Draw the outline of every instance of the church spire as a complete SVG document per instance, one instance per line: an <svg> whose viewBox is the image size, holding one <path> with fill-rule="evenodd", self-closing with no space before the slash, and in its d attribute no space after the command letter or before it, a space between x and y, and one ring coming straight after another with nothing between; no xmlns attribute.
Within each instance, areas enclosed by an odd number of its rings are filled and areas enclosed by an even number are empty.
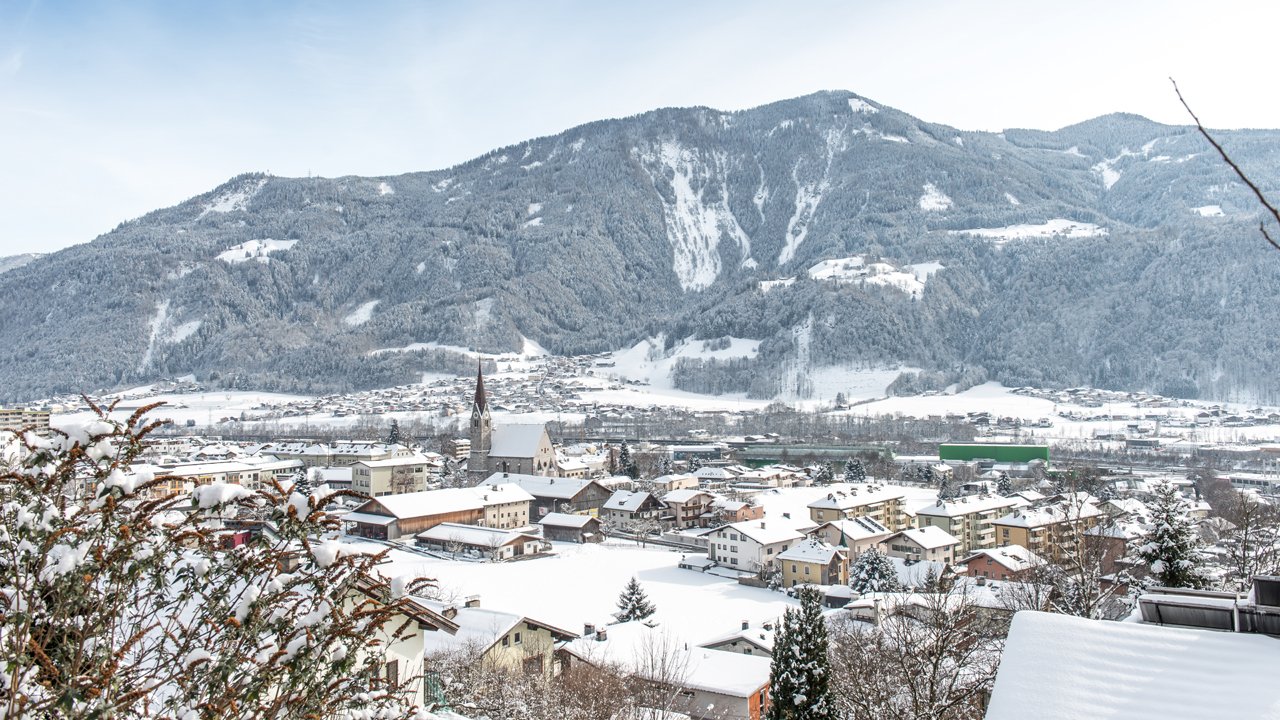
<svg viewBox="0 0 1280 720"><path fill-rule="evenodd" d="M484 412L487 408L487 400L484 387L482 369L482 360L478 358L477 375L474 402L476 409Z"/></svg>

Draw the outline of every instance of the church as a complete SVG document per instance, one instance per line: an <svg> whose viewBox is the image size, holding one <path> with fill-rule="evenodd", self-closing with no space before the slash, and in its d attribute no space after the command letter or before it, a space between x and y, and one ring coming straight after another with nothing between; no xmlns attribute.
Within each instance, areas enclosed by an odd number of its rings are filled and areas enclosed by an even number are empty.
<svg viewBox="0 0 1280 720"><path fill-rule="evenodd" d="M557 473L554 450L548 433L543 424L505 425L494 428L484 387L482 369L478 368L476 386L469 431L471 445L467 471L473 479L483 480L495 473L507 473L555 477Z"/></svg>

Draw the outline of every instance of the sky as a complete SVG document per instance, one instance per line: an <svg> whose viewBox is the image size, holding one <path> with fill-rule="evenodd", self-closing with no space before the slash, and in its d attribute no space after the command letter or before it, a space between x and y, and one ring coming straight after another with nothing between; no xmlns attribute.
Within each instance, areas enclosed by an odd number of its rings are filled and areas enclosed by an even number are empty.
<svg viewBox="0 0 1280 720"><path fill-rule="evenodd" d="M1134 112L1168 124L1188 121L1169 84L1172 75L1208 126L1280 128L1280 93L1272 89L1274 32L1280 25L1280 2L1101 1L807 0L803 3L730 0L391 2L62 0L0 0L0 255L50 251L90 240L129 219L202 193L243 172L261 171L283 176L389 175L444 168L500 147L602 118L628 116L658 107L699 105L733 111L822 90L849 90L921 118L967 130L1054 129L1111 112Z"/></svg>

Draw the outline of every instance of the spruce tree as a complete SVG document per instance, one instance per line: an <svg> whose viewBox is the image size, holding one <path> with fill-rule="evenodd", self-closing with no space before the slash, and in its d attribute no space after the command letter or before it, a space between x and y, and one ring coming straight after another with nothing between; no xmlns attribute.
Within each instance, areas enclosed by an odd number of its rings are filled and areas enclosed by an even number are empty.
<svg viewBox="0 0 1280 720"><path fill-rule="evenodd" d="M621 623L633 620L643 620L653 615L656 609L648 599L637 579L632 577L620 595L617 604L619 611L616 616Z"/></svg>
<svg viewBox="0 0 1280 720"><path fill-rule="evenodd" d="M997 480L997 494L1007 497L1013 494L1013 486L1011 481L1007 474L1003 472L1001 472Z"/></svg>
<svg viewBox="0 0 1280 720"><path fill-rule="evenodd" d="M390 426L386 443L389 445L401 444L401 435L397 420L393 419L390 422Z"/></svg>
<svg viewBox="0 0 1280 720"><path fill-rule="evenodd" d="M617 472L631 476L631 470L634 466L628 444L624 437L621 443L619 451L617 466Z"/></svg>
<svg viewBox="0 0 1280 720"><path fill-rule="evenodd" d="M768 720L829 720L835 716L829 689L830 674L827 629L821 613L821 594L817 589L805 587L796 591L801 603L800 608L788 608L775 639L770 675L770 691L771 703L767 716Z"/></svg>
<svg viewBox="0 0 1280 720"><path fill-rule="evenodd" d="M861 460L857 458L851 458L845 463L844 476L845 483L860 483L866 481L866 471Z"/></svg>
<svg viewBox="0 0 1280 720"><path fill-rule="evenodd" d="M1150 528L1138 550L1139 557L1149 565L1152 575L1162 586L1184 588L1203 588L1208 582L1202 573L1198 553L1201 541L1190 518L1188 505L1172 484L1165 483L1156 487L1152 498L1147 504L1150 515Z"/></svg>
<svg viewBox="0 0 1280 720"><path fill-rule="evenodd" d="M833 479L833 473L828 463L823 462L818 465L814 475L814 483L820 485L826 485L831 483Z"/></svg>
<svg viewBox="0 0 1280 720"><path fill-rule="evenodd" d="M873 547L858 555L850 567L850 587L852 591L861 594L876 592L897 592L902 589L894 564L886 555Z"/></svg>

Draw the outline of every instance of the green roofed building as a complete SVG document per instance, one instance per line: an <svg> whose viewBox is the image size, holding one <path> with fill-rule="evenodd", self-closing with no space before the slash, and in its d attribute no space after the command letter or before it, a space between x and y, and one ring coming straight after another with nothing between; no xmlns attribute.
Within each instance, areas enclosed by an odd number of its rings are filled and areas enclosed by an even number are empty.
<svg viewBox="0 0 1280 720"><path fill-rule="evenodd" d="M990 460L1000 463L1027 463L1037 459L1049 464L1049 445L1035 445L992 443L950 443L939 445L939 459L944 462L950 460L959 461Z"/></svg>

